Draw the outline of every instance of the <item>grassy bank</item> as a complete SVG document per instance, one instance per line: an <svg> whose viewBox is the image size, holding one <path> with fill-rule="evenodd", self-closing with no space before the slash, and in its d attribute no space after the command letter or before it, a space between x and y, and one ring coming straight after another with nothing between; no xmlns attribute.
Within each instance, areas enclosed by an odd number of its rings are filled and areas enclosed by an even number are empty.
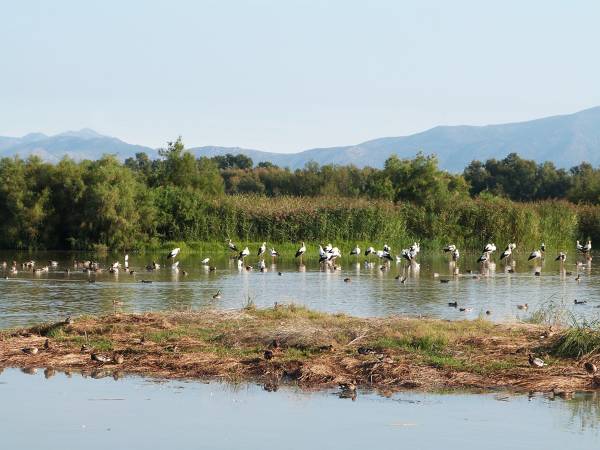
<svg viewBox="0 0 600 450"><path fill-rule="evenodd" d="M206 311L182 313L118 314L101 317L79 317L72 323L43 324L26 329L3 331L0 349L0 367L49 367L59 370L77 370L97 376L126 373L172 378L217 378L232 381L258 381L274 387L283 382L294 382L306 387L329 387L347 383L389 391L407 388L427 390L451 388L508 388L520 390L570 390L591 388L593 379L583 370L574 347L571 329L554 332L543 326L527 324L503 325L480 320L455 322L429 319L405 318L360 318L322 313L291 305L264 309L249 307L236 311ZM531 352L542 356L548 365L540 369L529 366L527 356ZM109 361L104 363L91 360L91 353L107 356ZM21 349L34 346L40 349L35 355L26 354ZM593 352L585 354L585 361L597 358L597 345ZM115 355L123 355L123 362L114 359ZM49 349L43 348L47 338Z"/></svg>

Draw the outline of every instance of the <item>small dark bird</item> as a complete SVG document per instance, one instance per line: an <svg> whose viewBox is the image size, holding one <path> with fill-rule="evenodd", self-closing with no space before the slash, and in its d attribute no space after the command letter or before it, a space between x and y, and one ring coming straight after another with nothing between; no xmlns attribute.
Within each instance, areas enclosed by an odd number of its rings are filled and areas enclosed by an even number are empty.
<svg viewBox="0 0 600 450"><path fill-rule="evenodd" d="M374 349L366 347L359 347L357 350L358 353L362 355L376 354L374 353L376 353Z"/></svg>
<svg viewBox="0 0 600 450"><path fill-rule="evenodd" d="M46 339L44 343L43 349L48 350L50 348L49 339Z"/></svg>
<svg viewBox="0 0 600 450"><path fill-rule="evenodd" d="M588 374L594 374L597 372L597 368L594 363L589 362L585 362L583 368L584 366L584 368Z"/></svg>
<svg viewBox="0 0 600 450"><path fill-rule="evenodd" d="M221 297L221 293L219 289L212 297L214 299L220 299Z"/></svg>
<svg viewBox="0 0 600 450"><path fill-rule="evenodd" d="M278 272L278 276L282 276L282 272Z"/></svg>
<svg viewBox="0 0 600 450"><path fill-rule="evenodd" d="M448 302L448 306L451 307L455 307L455 309L458 305L457 301L453 302Z"/></svg>
<svg viewBox="0 0 600 450"><path fill-rule="evenodd" d="M269 360L271 360L273 358L274 354L272 350L268 350L268 349L264 351L264 359Z"/></svg>
<svg viewBox="0 0 600 450"><path fill-rule="evenodd" d="M581 276L582 275L578 274L575 279L575 282L576 280L579 284L581 277Z"/></svg>
<svg viewBox="0 0 600 450"><path fill-rule="evenodd" d="M216 271L216 267L214 266L210 266L209 269L210 272L212 272Z"/></svg>
<svg viewBox="0 0 600 450"><path fill-rule="evenodd" d="M490 310L486 310L485 314L486 312L486 315L491 315L491 311Z"/></svg>
<svg viewBox="0 0 600 450"><path fill-rule="evenodd" d="M141 283L150 284L152 283L152 280L141 280Z"/></svg>
<svg viewBox="0 0 600 450"><path fill-rule="evenodd" d="M344 278L344 279L343 281L347 283L351 282L352 281L351 278L347 277L349 278Z"/></svg>
<svg viewBox="0 0 600 450"><path fill-rule="evenodd" d="M36 347L26 347L21 349L22 352L29 355L36 355L38 352L38 348Z"/></svg>
<svg viewBox="0 0 600 450"><path fill-rule="evenodd" d="M451 281L448 279L440 279L440 283L446 284L444 283L448 283Z"/></svg>
<svg viewBox="0 0 600 450"><path fill-rule="evenodd" d="M73 325L74 323L74 321L70 316L68 317L64 320L64 324L69 325Z"/></svg>
<svg viewBox="0 0 600 450"><path fill-rule="evenodd" d="M83 343L80 349L80 352L83 353L87 352L92 350L91 346L84 344Z"/></svg>
<svg viewBox="0 0 600 450"><path fill-rule="evenodd" d="M533 274L536 276L541 276L541 272L539 271L537 271Z"/></svg>
<svg viewBox="0 0 600 450"><path fill-rule="evenodd" d="M585 300L579 300L575 299L574 302L575 306L576 305L586 304L588 302Z"/></svg>

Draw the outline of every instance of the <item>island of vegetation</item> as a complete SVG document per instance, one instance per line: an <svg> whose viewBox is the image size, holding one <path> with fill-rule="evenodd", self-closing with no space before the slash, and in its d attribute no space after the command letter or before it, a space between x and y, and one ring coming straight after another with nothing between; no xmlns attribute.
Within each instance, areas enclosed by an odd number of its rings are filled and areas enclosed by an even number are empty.
<svg viewBox="0 0 600 450"><path fill-rule="evenodd" d="M259 309L250 304L241 310L229 311L208 309L199 311L128 314L117 313L100 317L83 316L64 321L5 331L1 334L0 367L20 367L26 370L45 366L47 377L58 371L77 371L95 378L133 374L162 378L197 379L216 379L233 382L249 381L263 383L266 389L276 389L281 383L295 383L306 389L340 387L353 391L355 387L375 389L383 393L406 389L433 390L455 389L535 391L550 391L559 395L598 387L600 378L594 375L600 344L600 333L586 328L566 328L558 329L538 324L496 324L483 319L455 321L408 317L363 318L317 312L293 305L276 305L271 308Z"/></svg>

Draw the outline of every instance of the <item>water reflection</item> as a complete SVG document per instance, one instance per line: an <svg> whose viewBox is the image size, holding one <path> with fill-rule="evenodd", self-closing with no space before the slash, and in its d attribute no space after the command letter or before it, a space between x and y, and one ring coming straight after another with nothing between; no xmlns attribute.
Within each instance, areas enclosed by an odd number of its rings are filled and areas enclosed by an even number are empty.
<svg viewBox="0 0 600 450"><path fill-rule="evenodd" d="M533 448L596 448L598 436L598 414L600 403L597 395L585 393L566 399L539 394L527 396L507 393L483 394L430 394L403 392L385 396L362 391L340 397L339 392L305 392L289 386L205 383L201 382L157 381L134 377L121 378L117 375L98 371L87 377L76 374L67 376L47 369L25 376L19 370L7 369L0 377L0 397L4 406L0 411L0 426L3 448L75 448L84 445L86 449L125 448L243 448L247 449L282 448L290 449L323 448L363 449L368 448L398 448L399 440L405 448L435 449L444 448L478 449Z"/></svg>
<svg viewBox="0 0 600 450"><path fill-rule="evenodd" d="M306 257L302 264L292 258L282 257L273 262L269 260L263 272L256 268L256 257L249 257L246 264L255 267L250 271L224 255L210 255L210 265L201 263L201 256L181 254L179 269L175 270L159 255L130 255L129 266L134 275L122 269L116 274L107 272L93 273L73 269L73 260L86 260L91 254L43 252L21 255L4 252L0 254L0 261L55 260L59 265L37 274L29 270L19 270L17 274L6 272L0 282L0 328L50 320L57 320L72 314L196 309L206 307L240 308L250 299L258 306L272 306L275 302L303 304L315 309L364 316L379 316L393 314L423 315L453 319L475 318L489 312L489 320L510 321L526 319L538 308L551 302L553 307L591 318L598 317L600 302L600 272L589 261L577 266L574 261L562 264L550 258L534 263L528 263L525 256L519 255L509 262L496 262L481 266L476 263L477 256L464 252L457 264L440 255L420 254L419 264L392 263L382 264L374 257L370 263L345 256L339 262L340 269L323 268L315 258ZM117 257L109 255L99 259L101 267L109 267ZM152 259L163 265L160 270L148 271L144 268ZM522 303L529 303L528 311L516 309ZM586 300L586 304L574 305L574 299ZM216 291L221 291L221 298L212 299ZM447 307L457 301L458 308ZM345 278L351 278L352 283L344 283Z"/></svg>

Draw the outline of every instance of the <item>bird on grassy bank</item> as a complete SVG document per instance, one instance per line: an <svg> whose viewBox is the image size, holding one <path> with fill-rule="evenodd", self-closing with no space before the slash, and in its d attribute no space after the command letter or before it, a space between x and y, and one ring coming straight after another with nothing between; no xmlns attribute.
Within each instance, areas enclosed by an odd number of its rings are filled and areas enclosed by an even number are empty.
<svg viewBox="0 0 600 450"><path fill-rule="evenodd" d="M537 368L541 368L545 366L546 365L544 361L541 358L535 357L530 353L528 356L528 361L531 366Z"/></svg>
<svg viewBox="0 0 600 450"><path fill-rule="evenodd" d="M36 355L38 352L39 351L37 347L33 346L31 347L26 347L21 349L22 352L29 355Z"/></svg>
<svg viewBox="0 0 600 450"><path fill-rule="evenodd" d="M91 353L91 357L90 355L91 360L96 362L103 363L109 363L111 360L111 358L107 356L100 354L95 353Z"/></svg>
<svg viewBox="0 0 600 450"><path fill-rule="evenodd" d="M168 259L174 259L180 252L180 248L175 248L171 250L167 256Z"/></svg>
<svg viewBox="0 0 600 450"><path fill-rule="evenodd" d="M588 361L589 362L585 362L583 366L585 371L589 374L592 375L596 373L597 372L597 368L596 365Z"/></svg>
<svg viewBox="0 0 600 450"><path fill-rule="evenodd" d="M266 250L266 242L263 242L261 246L260 246L258 250L257 255L259 258L263 255L265 254Z"/></svg>
<svg viewBox="0 0 600 450"><path fill-rule="evenodd" d="M229 250L234 252L238 252L238 248L236 246L232 241L231 239L228 239L228 246Z"/></svg>
<svg viewBox="0 0 600 450"><path fill-rule="evenodd" d="M529 261L542 258L542 251L540 250L535 250L531 252L528 258L528 262Z"/></svg>

